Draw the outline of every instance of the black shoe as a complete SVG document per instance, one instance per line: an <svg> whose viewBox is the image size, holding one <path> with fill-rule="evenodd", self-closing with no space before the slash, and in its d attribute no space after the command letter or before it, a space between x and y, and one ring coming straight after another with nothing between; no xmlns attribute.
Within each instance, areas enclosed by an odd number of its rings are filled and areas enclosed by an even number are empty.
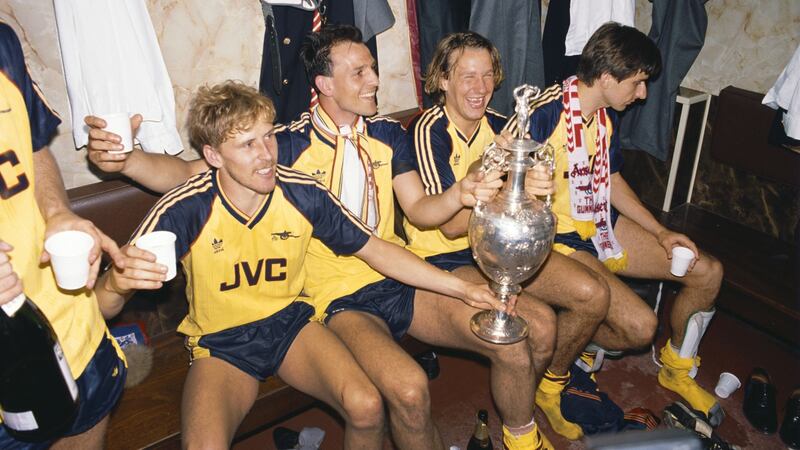
<svg viewBox="0 0 800 450"><path fill-rule="evenodd" d="M440 370L438 358L437 354L433 350L427 351L420 354L415 357L416 361L421 365L423 369L426 373L429 380L432 380L438 377Z"/></svg>
<svg viewBox="0 0 800 450"><path fill-rule="evenodd" d="M773 434L777 429L777 418L775 392L775 387L771 384L769 376L765 370L760 368L755 368L749 377L745 386L745 395L743 405L743 410L746 417L752 426L759 431L766 434Z"/></svg>
<svg viewBox="0 0 800 450"><path fill-rule="evenodd" d="M780 431L780 436L782 440L789 448L796 449L800 449L800 388L796 388L791 395L787 403L784 417Z"/></svg>
<svg viewBox="0 0 800 450"><path fill-rule="evenodd" d="M276 427L273 432L273 437L277 450L291 450L297 448L299 441L299 432L283 427Z"/></svg>

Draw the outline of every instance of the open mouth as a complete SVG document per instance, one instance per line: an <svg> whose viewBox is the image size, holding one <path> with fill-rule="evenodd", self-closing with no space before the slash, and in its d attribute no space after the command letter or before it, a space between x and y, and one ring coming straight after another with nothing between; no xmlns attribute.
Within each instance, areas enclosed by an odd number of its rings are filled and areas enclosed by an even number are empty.
<svg viewBox="0 0 800 450"><path fill-rule="evenodd" d="M466 97L465 100L468 106L472 108L477 109L483 108L484 104L485 97L483 96L479 96L481 97Z"/></svg>

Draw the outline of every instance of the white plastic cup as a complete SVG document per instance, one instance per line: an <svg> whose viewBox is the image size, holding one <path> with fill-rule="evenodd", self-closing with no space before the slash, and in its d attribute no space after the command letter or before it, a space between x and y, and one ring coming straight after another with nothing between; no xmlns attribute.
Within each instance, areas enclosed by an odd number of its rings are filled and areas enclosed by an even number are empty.
<svg viewBox="0 0 800 450"><path fill-rule="evenodd" d="M736 376L731 373L727 372L721 372L719 380L715 388L715 392L718 397L723 398L727 398L735 391L741 386L741 382Z"/></svg>
<svg viewBox="0 0 800 450"><path fill-rule="evenodd" d="M112 113L102 114L98 116L106 122L106 127L102 130L118 134L121 138L120 143L124 146L123 150L115 151L107 151L111 154L119 154L131 152L133 150L132 129L131 131L130 115L126 112L120 112L116 113Z"/></svg>
<svg viewBox="0 0 800 450"><path fill-rule="evenodd" d="M677 277L684 277L691 262L695 259L695 255L693 251L687 247L677 246L672 249L672 259L670 273Z"/></svg>
<svg viewBox="0 0 800 450"><path fill-rule="evenodd" d="M91 235L81 231L68 230L56 233L49 237L44 244L45 249L50 255L50 261L58 286L66 290L76 290L85 287L88 280L90 265L88 260L90 252L94 245L94 240Z"/></svg>
<svg viewBox="0 0 800 450"><path fill-rule="evenodd" d="M168 269L165 281L173 279L176 275L176 260L175 247L176 235L169 231L156 231L144 235L138 238L135 243L136 247L149 251L155 255L157 263L167 266Z"/></svg>

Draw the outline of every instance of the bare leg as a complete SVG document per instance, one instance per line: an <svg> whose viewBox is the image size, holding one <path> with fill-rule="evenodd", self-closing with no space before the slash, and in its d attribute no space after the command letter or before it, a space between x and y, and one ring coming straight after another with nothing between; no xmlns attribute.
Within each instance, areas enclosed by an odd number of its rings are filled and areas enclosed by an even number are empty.
<svg viewBox="0 0 800 450"><path fill-rule="evenodd" d="M657 319L652 309L634 292L602 263L595 256L583 251L578 251L571 254L570 258L581 263L604 279L610 289L610 305L606 319L599 327L593 340L604 348L611 350L623 350L641 348L651 343L657 326Z"/></svg>
<svg viewBox="0 0 800 450"><path fill-rule="evenodd" d="M527 339L530 349L537 381L539 380L551 361L556 343L555 317L552 309L541 301L528 293L524 292L517 298L517 312L529 322L529 335ZM473 266L463 266L456 269L452 273L462 279L472 282L479 283L486 282L485 277Z"/></svg>
<svg viewBox="0 0 800 450"><path fill-rule="evenodd" d="M440 449L444 448L441 438L432 421L430 414L430 399L427 376L422 369L393 339L385 323L376 316L356 311L344 311L333 316L327 326L345 343L369 378L383 395L389 407L389 418L393 439L400 449Z"/></svg>
<svg viewBox="0 0 800 450"><path fill-rule="evenodd" d="M382 446L384 416L382 400L379 392L355 361L353 356L338 337L319 323L313 322L304 327L291 346L278 371L278 375L288 384L330 405L339 412L346 421L344 449L376 449Z"/></svg>
<svg viewBox="0 0 800 450"><path fill-rule="evenodd" d="M607 315L610 301L608 285L601 277L584 266L554 251L545 263L536 277L524 289L557 310L557 338L554 356L548 370L557 375L564 375L595 333L598 327Z"/></svg>
<svg viewBox="0 0 800 450"><path fill-rule="evenodd" d="M99 450L105 448L105 436L109 419L108 414L92 428L78 435L63 438L54 443L51 449L60 450Z"/></svg>
<svg viewBox="0 0 800 450"><path fill-rule="evenodd" d="M615 232L622 246L628 250L628 268L620 274L632 277L668 280L680 282L683 286L678 295L673 306L670 319L672 330L672 342L677 348L682 344L686 323L690 316L696 312L708 310L712 308L720 287L723 276L722 265L713 256L701 251L694 268L683 277L675 277L669 272L670 264L665 250L658 243L655 237L624 216L620 216L615 228Z"/></svg>
<svg viewBox="0 0 800 450"><path fill-rule="evenodd" d="M211 357L195 360L189 370L184 386L182 401L182 429L183 447L188 449L203 448L229 448L237 427L250 409L257 395L258 383L256 379L223 360Z"/></svg>
<svg viewBox="0 0 800 450"><path fill-rule="evenodd" d="M528 343L524 341L509 345L499 345L486 342L474 335L469 327L469 320L478 310L468 306L459 300L417 289L414 319L409 331L411 335L425 342L437 345L473 351L488 357L491 361L491 384L493 397L505 424L510 427L521 427L530 423L533 413L533 403L535 388L533 371ZM549 324L544 316L540 326L544 332L554 333L554 319L550 311Z"/></svg>

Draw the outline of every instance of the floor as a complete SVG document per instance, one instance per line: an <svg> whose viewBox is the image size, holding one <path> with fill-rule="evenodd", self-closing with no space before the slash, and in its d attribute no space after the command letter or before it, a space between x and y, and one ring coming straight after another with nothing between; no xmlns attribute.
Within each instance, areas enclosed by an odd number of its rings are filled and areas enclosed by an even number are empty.
<svg viewBox="0 0 800 450"><path fill-rule="evenodd" d="M712 322L700 348L700 353L704 358L697 379L701 385L712 390L721 372L728 371L738 376L744 384L753 367L762 367L768 371L777 389L778 413L781 421L786 400L793 387L800 386L800 351L775 340L763 332L723 312L719 312ZM446 444L464 448L473 428L476 411L483 408L490 410L490 426L495 447L500 448L500 422L488 392L489 373L487 366L481 362L462 355L440 354L441 373L431 384L433 418ZM607 361L597 378L600 386L624 411L636 407L643 407L655 412L659 418L665 406L678 398L658 385L656 379L657 368L648 352ZM749 425L742 412L743 387L726 399L719 399L728 416L717 431L726 441L751 449L785 449L777 435L764 435L756 431ZM321 448L333 450L342 447L342 426L337 417L319 406L276 425L298 430L304 427L319 427L326 431L326 437ZM235 449L274 449L271 427L236 444ZM536 419L556 447L560 449L585 449L583 442L569 442L555 435L549 428L544 417L537 412ZM657 349L666 341L666 330L659 330ZM385 449L395 448L387 441ZM667 310L660 314L663 321Z"/></svg>

